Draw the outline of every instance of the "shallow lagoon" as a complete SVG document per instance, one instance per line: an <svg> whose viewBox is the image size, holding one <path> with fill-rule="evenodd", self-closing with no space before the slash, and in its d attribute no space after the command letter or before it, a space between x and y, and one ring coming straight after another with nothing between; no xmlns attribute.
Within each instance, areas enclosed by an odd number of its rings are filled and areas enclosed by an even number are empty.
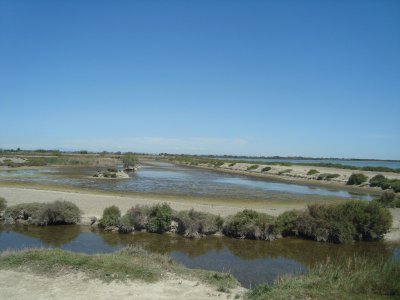
<svg viewBox="0 0 400 300"><path fill-rule="evenodd" d="M145 165L137 172L131 173L129 179L112 180L108 179L95 179L90 177L99 169L91 167L72 167L25 169L0 170L0 181L7 181L32 182L34 183L65 185L82 188L91 188L109 191L147 193L168 195L208 197L206 198L263 199L283 200L294 195L305 196L309 195L314 196L371 200L372 196L367 193L354 193L344 189L311 186L281 182L213 171L178 166L173 164L165 163L158 163L154 165Z"/></svg>

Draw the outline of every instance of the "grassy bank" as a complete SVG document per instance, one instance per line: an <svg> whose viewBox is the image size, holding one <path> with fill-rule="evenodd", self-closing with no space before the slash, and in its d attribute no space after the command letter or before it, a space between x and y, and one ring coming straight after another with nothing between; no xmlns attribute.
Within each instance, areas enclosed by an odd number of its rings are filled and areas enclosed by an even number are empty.
<svg viewBox="0 0 400 300"><path fill-rule="evenodd" d="M260 285L248 293L247 297L252 300L277 299L385 299L389 298L394 299L399 299L400 295L400 261L392 259L378 261L374 262L362 257L354 257L340 263L333 263L328 261L313 268L305 275L294 277L281 277L272 285Z"/></svg>
<svg viewBox="0 0 400 300"><path fill-rule="evenodd" d="M0 255L0 269L20 269L51 276L63 275L65 273L78 271L83 272L90 278L97 278L105 281L118 280L141 280L147 282L155 282L167 278L168 274L173 274L179 277L196 280L211 285L219 290L227 290L239 286L239 283L230 275L222 273L188 269L174 262L169 256L152 253L147 252L141 248L130 246L116 253L104 254L88 255L80 253L75 253L59 249L33 249L14 252L5 252Z"/></svg>

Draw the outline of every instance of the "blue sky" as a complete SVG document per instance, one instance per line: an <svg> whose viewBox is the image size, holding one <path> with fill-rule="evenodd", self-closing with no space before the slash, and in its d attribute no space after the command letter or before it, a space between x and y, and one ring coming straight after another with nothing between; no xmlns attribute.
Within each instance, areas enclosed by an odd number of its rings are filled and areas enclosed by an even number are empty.
<svg viewBox="0 0 400 300"><path fill-rule="evenodd" d="M198 153L253 155L293 155L333 157L354 157L400 159L400 1L339 1L296 0L256 1L44 1L0 0L0 147L83 149L151 152Z"/></svg>

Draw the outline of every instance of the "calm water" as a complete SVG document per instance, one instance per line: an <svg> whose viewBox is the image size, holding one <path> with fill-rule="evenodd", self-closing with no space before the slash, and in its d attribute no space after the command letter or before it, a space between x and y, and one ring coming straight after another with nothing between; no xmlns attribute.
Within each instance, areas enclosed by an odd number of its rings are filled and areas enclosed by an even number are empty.
<svg viewBox="0 0 400 300"><path fill-rule="evenodd" d="M370 260L393 256L400 259L400 245L381 242L363 242L346 245L327 244L291 238L286 238L271 242L233 239L225 237L212 236L198 240L186 239L180 236L172 234L157 234L143 233L127 234L109 233L96 229L83 226L51 226L47 227L25 226L0 226L0 252L9 249L37 248L41 247L52 248L56 247L71 251L91 254L96 253L107 253L116 251L128 245L138 245L149 251L170 255L177 261L190 268L199 268L208 270L229 272L237 278L244 286L249 287L259 283L272 282L278 276L284 274L297 274L306 272L307 268L319 262L324 262L328 257L333 261L346 259L354 255L360 255L367 256Z"/></svg>
<svg viewBox="0 0 400 300"><path fill-rule="evenodd" d="M56 184L67 185L84 188L93 188L111 191L122 191L159 194L179 195L183 196L188 195L196 196L244 199L266 199L283 200L295 195L309 195L325 197L353 198L358 199L371 200L372 196L366 193L352 193L346 190L334 189L286 183L237 175L192 168L182 167L167 163L158 163L154 165L145 165L137 172L131 173L129 179L112 180L106 179L96 179L90 177L99 169L86 167L29 169L28 170L18 169L0 171L0 181L12 181L33 182L45 184Z"/></svg>
<svg viewBox="0 0 400 300"><path fill-rule="evenodd" d="M305 159L277 159L255 158L229 158L221 157L221 159L232 160L241 160L252 161L267 162L265 163L272 162L277 162L300 163L307 164L324 163L339 164L357 167L386 167L396 169L400 169L400 161L387 161L381 160L377 161L373 160L354 160L332 159L317 159L313 160Z"/></svg>

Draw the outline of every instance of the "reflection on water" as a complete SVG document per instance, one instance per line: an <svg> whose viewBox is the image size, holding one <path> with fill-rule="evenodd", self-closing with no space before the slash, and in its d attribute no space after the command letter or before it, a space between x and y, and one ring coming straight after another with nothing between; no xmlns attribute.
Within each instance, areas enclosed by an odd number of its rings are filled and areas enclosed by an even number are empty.
<svg viewBox="0 0 400 300"><path fill-rule="evenodd" d="M319 262L326 261L328 256L332 261L342 260L355 255L367 256L370 260L393 256L400 258L400 245L381 242L362 242L346 245L327 244L292 238L285 238L271 242L235 239L213 236L198 240L187 239L173 234L154 234L146 233L124 234L110 233L83 226L66 226L32 227L20 226L0 226L0 250L29 248L36 247L57 247L67 250L92 254L112 252L130 244L139 245L149 251L170 255L177 261L188 267L219 271L228 271L232 274L245 286L266 282L271 282L279 275L305 272L307 268Z"/></svg>
<svg viewBox="0 0 400 300"><path fill-rule="evenodd" d="M174 195L185 195L209 197L217 197L241 199L261 199L272 198L276 200L282 200L291 195L313 195L370 200L373 198L368 194L358 194L343 190L320 187L311 187L303 185L271 181L243 176L198 169L187 168L165 163L160 163L156 165L145 166L135 173L131 173L129 179L115 180L103 179L95 179L90 177L99 169L91 167L55 168L31 169L17 169L10 171L0 171L0 179L4 181L8 180L49 184L59 184L85 188L93 188L111 191L122 191L146 193L154 193Z"/></svg>

